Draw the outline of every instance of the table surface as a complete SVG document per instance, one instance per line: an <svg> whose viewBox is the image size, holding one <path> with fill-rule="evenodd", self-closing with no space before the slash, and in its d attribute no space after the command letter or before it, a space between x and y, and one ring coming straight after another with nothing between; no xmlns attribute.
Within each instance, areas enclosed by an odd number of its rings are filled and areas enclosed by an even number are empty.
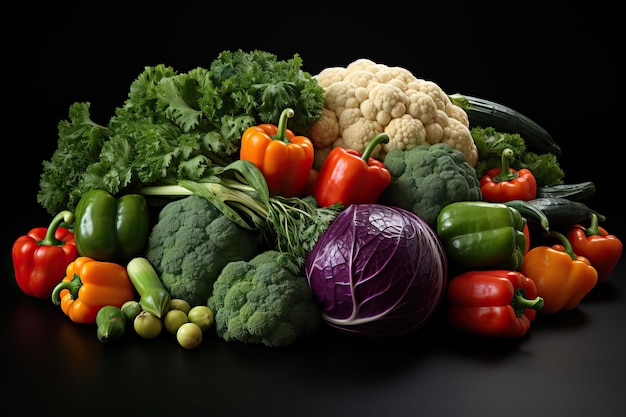
<svg viewBox="0 0 626 417"><path fill-rule="evenodd" d="M398 339L366 340L343 336L327 328L312 339L300 341L286 348L274 348L224 341L210 334L196 350L184 350L166 332L154 340L143 340L131 332L116 344L102 344L97 340L94 326L74 324L49 302L16 294L4 297L2 366L4 379L8 384L2 394L6 399L21 398L21 411L43 413L61 409L89 411L89 415L108 415L119 412L129 415L197 414L200 410L208 415L339 416L419 415L438 416L470 415L543 416L624 416L626 405L623 399L626 370L626 334L623 319L626 315L626 261L622 260L613 274L584 298L577 309L552 315L538 315L525 338L510 340L492 340L455 333L445 325L440 313L415 334Z"/></svg>

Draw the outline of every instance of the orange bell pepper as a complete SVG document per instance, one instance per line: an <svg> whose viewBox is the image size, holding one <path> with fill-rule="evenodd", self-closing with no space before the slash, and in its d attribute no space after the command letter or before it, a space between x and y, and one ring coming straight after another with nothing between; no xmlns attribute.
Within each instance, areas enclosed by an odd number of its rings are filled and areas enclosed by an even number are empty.
<svg viewBox="0 0 626 417"><path fill-rule="evenodd" d="M262 173L267 183L269 192L273 194L279 194L285 197L296 197L302 195L309 179L314 159L314 149L312 141L304 136L297 136L290 130L286 128L288 118L294 117L294 109L288 108L282 112L278 126L271 124L262 124L248 128L243 132L240 148L240 159L252 162Z"/></svg>
<svg viewBox="0 0 626 417"><path fill-rule="evenodd" d="M572 310L578 306L580 302L594 287L598 280L598 273L587 258L575 254L571 244L564 234L552 230L547 236L559 238L561 244L550 246L543 245L534 247L525 255L521 270L523 274L535 282L538 295L544 299L544 307L538 312L548 314L553 314L562 310L567 311Z"/></svg>
<svg viewBox="0 0 626 417"><path fill-rule="evenodd" d="M125 267L119 264L95 260L89 257L79 257L67 266L66 275L60 283L52 290L52 300L55 305L60 305L62 310L74 323L94 323L98 310L107 305L112 305L120 308L127 301L135 299L134 287L128 275Z"/></svg>

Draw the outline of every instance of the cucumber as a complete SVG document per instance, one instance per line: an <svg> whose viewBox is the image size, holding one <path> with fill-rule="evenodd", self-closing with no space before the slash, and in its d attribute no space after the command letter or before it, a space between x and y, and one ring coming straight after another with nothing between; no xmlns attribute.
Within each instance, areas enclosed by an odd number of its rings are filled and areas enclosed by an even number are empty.
<svg viewBox="0 0 626 417"><path fill-rule="evenodd" d="M591 213L595 213L598 217L598 221L605 221L606 217L589 208L584 202L575 201L562 197L540 197L527 202L543 212L548 219L551 229L563 227L568 227L579 223L586 222L591 218ZM531 222L529 220L529 228Z"/></svg>
<svg viewBox="0 0 626 417"><path fill-rule="evenodd" d="M527 201L523 200L512 200L502 203L508 206L517 209L520 213L526 219L528 223L532 222L538 225L543 231L548 232L550 227L549 220L543 211L531 204Z"/></svg>
<svg viewBox="0 0 626 417"><path fill-rule="evenodd" d="M528 150L538 154L551 153L558 157L561 157L561 148L547 131L536 122L523 114L507 106L485 99L457 93L449 96L453 103L464 109L468 116L470 127L480 126L481 127L492 127L497 131L505 133L517 133L523 138Z"/></svg>
<svg viewBox="0 0 626 417"><path fill-rule="evenodd" d="M129 261L126 268L129 277L140 297L139 304L143 310L151 313L161 319L170 309L171 297L169 293L163 285L156 271L150 262L144 257L135 257Z"/></svg>
<svg viewBox="0 0 626 417"><path fill-rule="evenodd" d="M126 322L126 317L120 308L112 305L108 305L99 309L96 315L95 322L97 326L97 336L100 342L104 343L108 343L116 341L122 338L125 332Z"/></svg>
<svg viewBox="0 0 626 417"><path fill-rule="evenodd" d="M567 184L561 184L549 186L539 186L537 189L537 198L548 197L560 197L575 201L582 201L593 195L596 191L594 182L589 181L584 182Z"/></svg>

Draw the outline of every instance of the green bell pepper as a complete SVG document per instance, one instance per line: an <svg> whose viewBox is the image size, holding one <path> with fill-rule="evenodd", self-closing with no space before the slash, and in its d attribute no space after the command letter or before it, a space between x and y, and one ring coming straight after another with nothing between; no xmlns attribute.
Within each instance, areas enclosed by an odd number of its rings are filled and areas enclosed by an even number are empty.
<svg viewBox="0 0 626 417"><path fill-rule="evenodd" d="M443 243L449 261L458 268L466 270L495 269L520 270L522 265L526 246L526 237L523 231L527 221L518 210L501 203L492 203L480 201L462 201L452 203L444 207L439 214L437 220L437 233Z"/></svg>
<svg viewBox="0 0 626 417"><path fill-rule="evenodd" d="M128 194L117 199L111 194L104 190L92 190L83 194L75 209L74 238L79 255L90 257L99 261L124 262L142 254L146 245L150 229L150 221L147 200L141 194Z"/></svg>

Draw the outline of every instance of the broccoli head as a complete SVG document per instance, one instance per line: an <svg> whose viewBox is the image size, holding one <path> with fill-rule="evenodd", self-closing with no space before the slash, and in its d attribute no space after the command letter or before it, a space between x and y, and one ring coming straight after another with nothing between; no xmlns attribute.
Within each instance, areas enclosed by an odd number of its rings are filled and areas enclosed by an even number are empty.
<svg viewBox="0 0 626 417"><path fill-rule="evenodd" d="M215 281L225 265L232 261L249 260L260 251L261 240L260 233L243 228L230 220L208 200L200 196L192 195L167 203L159 213L158 218L149 235L145 256L154 267L172 298L180 298L186 300L191 306L205 305L212 290Z"/></svg>
<svg viewBox="0 0 626 417"><path fill-rule="evenodd" d="M248 262L244 261L231 262L225 266L215 283L207 304L215 313L215 327L217 335L227 341L237 341L274 347L280 347L290 345L300 338L313 336L321 328L321 311L310 290L307 280L293 260L286 253L273 250L268 250L260 253Z"/></svg>
<svg viewBox="0 0 626 417"><path fill-rule="evenodd" d="M399 207L411 211L420 217L430 226L436 229L436 221L441 210L450 203L458 201L477 201L482 199L480 188L480 183L475 170L468 162L464 154L446 144L438 143L430 146L420 145L407 150L392 150L386 155L384 163L392 177L389 185L380 196L379 201L383 204Z"/></svg>

